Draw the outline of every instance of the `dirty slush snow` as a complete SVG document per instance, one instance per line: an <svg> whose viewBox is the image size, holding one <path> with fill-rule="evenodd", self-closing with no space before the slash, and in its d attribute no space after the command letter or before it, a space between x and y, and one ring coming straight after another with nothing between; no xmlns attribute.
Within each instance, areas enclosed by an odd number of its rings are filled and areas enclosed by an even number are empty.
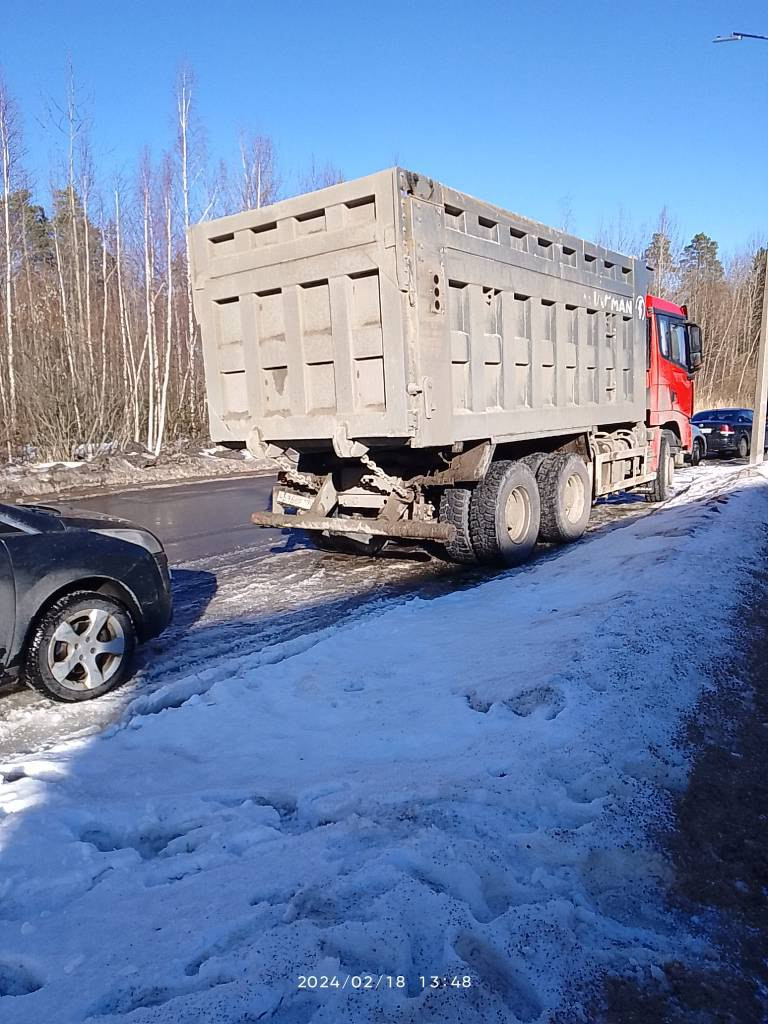
<svg viewBox="0 0 768 1024"><path fill-rule="evenodd" d="M121 722L98 735L0 765L0 1016L5 1024L129 1021L138 1022L440 1022L544 1021L576 981L603 970L652 978L666 960L706 961L717 954L664 905L669 868L647 837L690 768L675 740L683 718L709 684L713 652L724 649L754 547L768 524L767 474L729 469L707 474L658 512L465 592L409 603L251 653L220 655L198 672L133 701ZM373 988L300 989L301 976L337 978L371 975ZM468 988L429 989L431 976L472 978ZM719 616L706 620L692 600L700 588ZM572 1020L587 1019L578 1002L571 1003Z"/></svg>

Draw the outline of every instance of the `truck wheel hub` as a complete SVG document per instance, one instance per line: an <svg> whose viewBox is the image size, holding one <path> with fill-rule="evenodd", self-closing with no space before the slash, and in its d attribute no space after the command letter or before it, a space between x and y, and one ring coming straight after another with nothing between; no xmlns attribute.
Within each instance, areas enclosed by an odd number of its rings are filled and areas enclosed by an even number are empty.
<svg viewBox="0 0 768 1024"><path fill-rule="evenodd" d="M521 488L515 488L510 492L505 505L505 521L508 534L512 543L520 543L526 536L529 528L531 515L530 500L526 491Z"/></svg>
<svg viewBox="0 0 768 1024"><path fill-rule="evenodd" d="M585 502L585 492L584 483L581 477L576 474L571 474L568 479L565 487L564 504L566 516L570 523L578 523L583 514Z"/></svg>

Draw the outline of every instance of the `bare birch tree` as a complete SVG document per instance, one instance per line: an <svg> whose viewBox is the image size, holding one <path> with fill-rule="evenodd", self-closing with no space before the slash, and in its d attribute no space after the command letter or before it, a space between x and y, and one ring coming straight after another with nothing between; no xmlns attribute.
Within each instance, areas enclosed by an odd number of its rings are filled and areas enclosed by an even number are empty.
<svg viewBox="0 0 768 1024"><path fill-rule="evenodd" d="M274 148L272 140L267 136L241 131L239 143L241 173L239 193L236 198L239 210L257 209L276 201L279 189Z"/></svg>
<svg viewBox="0 0 768 1024"><path fill-rule="evenodd" d="M0 77L0 162L2 166L3 208L3 239L5 270L4 283L5 358L8 388L6 393L4 379L2 383L2 399L7 425L7 447L11 444L16 435L17 415L14 321L13 262L11 228L11 189L15 158L15 148L19 141L18 115L15 105L8 92L4 80Z"/></svg>
<svg viewBox="0 0 768 1024"><path fill-rule="evenodd" d="M160 386L158 418L154 449L155 455L159 454L164 440L168 395L173 348L174 294L174 273L173 196L173 169L170 157L165 157L162 186L162 200L164 223L166 272L165 277L165 331L162 378Z"/></svg>

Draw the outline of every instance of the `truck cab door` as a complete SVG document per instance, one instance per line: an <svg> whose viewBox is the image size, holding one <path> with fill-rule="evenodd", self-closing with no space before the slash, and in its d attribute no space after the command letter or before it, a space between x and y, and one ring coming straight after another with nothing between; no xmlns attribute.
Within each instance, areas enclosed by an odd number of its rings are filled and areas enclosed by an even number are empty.
<svg viewBox="0 0 768 1024"><path fill-rule="evenodd" d="M693 414L694 398L694 375L690 358L689 328L686 319L656 311L656 319L658 346L658 419L660 423L670 421L678 423L684 448L688 448L690 444L690 418Z"/></svg>
<svg viewBox="0 0 768 1024"><path fill-rule="evenodd" d="M16 598L14 577L8 551L4 541L0 537L0 673L6 665L10 652L14 634L16 613Z"/></svg>

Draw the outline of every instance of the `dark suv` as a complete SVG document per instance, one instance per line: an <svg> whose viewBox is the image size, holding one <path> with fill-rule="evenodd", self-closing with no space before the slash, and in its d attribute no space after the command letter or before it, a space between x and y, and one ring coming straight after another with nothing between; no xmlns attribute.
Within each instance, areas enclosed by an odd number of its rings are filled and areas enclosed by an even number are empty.
<svg viewBox="0 0 768 1024"><path fill-rule="evenodd" d="M0 673L19 674L30 685L59 700L80 701L97 697L123 682L130 675L134 646L160 633L170 621L172 611L170 577L163 545L151 532L128 522L95 513L68 512L50 508L0 505Z"/></svg>
<svg viewBox="0 0 768 1024"><path fill-rule="evenodd" d="M746 459L749 455L752 443L753 412L749 409L717 409L698 412L692 418L692 423L697 425L706 439L707 454L736 455ZM764 443L764 449L768 446Z"/></svg>

